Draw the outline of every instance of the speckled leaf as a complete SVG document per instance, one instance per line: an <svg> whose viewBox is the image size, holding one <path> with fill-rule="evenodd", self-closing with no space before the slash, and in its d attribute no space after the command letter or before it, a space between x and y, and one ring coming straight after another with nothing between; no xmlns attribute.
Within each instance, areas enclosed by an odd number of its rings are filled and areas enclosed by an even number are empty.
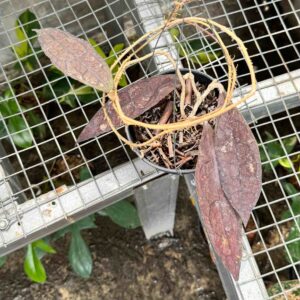
<svg viewBox="0 0 300 300"><path fill-rule="evenodd" d="M36 30L38 34L38 39L44 52L50 59L54 66L60 70L66 75L71 77L85 84L102 91L109 92L113 87L113 81L112 74L107 64L87 41L76 37L67 32L53 28L45 28L47 29Z"/></svg>
<svg viewBox="0 0 300 300"><path fill-rule="evenodd" d="M260 156L258 147L254 137L249 127L240 113L237 109L233 109L222 115L216 120L215 139L215 147L222 187L227 198L231 204L240 216L245 226L249 220L250 214L258 199L261 191L261 180L262 174Z"/></svg>
<svg viewBox="0 0 300 300"><path fill-rule="evenodd" d="M120 104L124 113L131 118L135 118L148 110L157 104L166 96L179 86L179 82L176 75L159 75L154 77L140 80L121 90L119 93ZM81 133L77 142L81 142L104 133L110 131L110 127L105 118L104 112L101 108L93 117ZM115 127L119 127L123 124L117 115L110 101L106 106L107 111Z"/></svg>
<svg viewBox="0 0 300 300"><path fill-rule="evenodd" d="M214 145L214 131L208 123L204 125L203 135L200 142L198 159L195 174L197 191L200 209L203 217L204 226L209 239L215 251L222 261L225 266L231 273L237 281L239 275L241 254L242 248L241 244L242 234L242 225L239 217L226 198L222 189L219 174Z"/></svg>

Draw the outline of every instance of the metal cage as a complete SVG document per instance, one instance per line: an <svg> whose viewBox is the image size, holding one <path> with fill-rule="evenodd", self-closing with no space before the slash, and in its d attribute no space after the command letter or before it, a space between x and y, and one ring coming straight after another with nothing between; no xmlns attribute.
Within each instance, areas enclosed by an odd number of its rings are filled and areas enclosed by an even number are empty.
<svg viewBox="0 0 300 300"><path fill-rule="evenodd" d="M76 106L69 108L57 101L62 95L56 95L52 85L60 79L47 78L46 70L52 66L40 56L40 50L34 50L35 44L29 42L32 51L27 55L35 61L36 68L28 70L18 56L15 49L20 43L16 38L16 20L24 10L29 9L35 14L42 27L58 27L85 39L93 37L104 50L111 50L115 44L121 42L128 45L138 37L161 24L171 11L173 1L165 0L34 0L30 1L2 0L0 4L0 92L11 89L21 82L25 82L28 89L17 88L13 97L19 105L18 116L22 117L31 135L35 128L42 124L47 128L47 138L41 139L32 136L33 143L24 150L16 146L5 117L1 118L0 205L0 256L8 253L27 244L31 241L49 234L75 220L111 204L133 193L135 188L163 175L137 158L112 132L78 145L75 139L91 117L93 112L100 107L101 94L85 104L75 95ZM250 125L266 158L262 165L268 168L268 173L263 179L262 195L252 214L251 226L245 228L243 260L239 282L235 282L216 259L219 272L229 299L286 299L300 287L299 263L292 258L290 245L300 242L299 216L292 206L299 193L288 194L283 184L293 180L295 186L299 185L299 172L292 160L300 154L299 123L300 49L300 2L290 0L203 0L192 2L184 8L183 15L210 18L231 28L244 41L256 69L258 88L255 96L239 108ZM148 50L160 47L169 50L180 66L190 65L218 79L226 85L227 73L225 59L221 56L204 63L192 48L188 51L189 61L180 55L179 46L166 31L157 41L153 41ZM170 68L170 63L158 56L154 60L136 65L126 76L129 83ZM235 92L236 98L249 90L249 74L235 44L220 32L238 67L238 85ZM187 43L194 39L209 41L208 37L185 26L178 27L180 34L180 43ZM37 112L42 120L37 126L28 124L26 115L31 111ZM78 174L83 166L89 171L91 178L81 182ZM275 144L282 149L282 154L275 157L271 155L268 147ZM292 136L296 138L294 150L288 152L285 141ZM195 194L193 176L185 176L193 198ZM279 160L289 163L288 173L283 173L277 166ZM42 100L40 93L46 87L52 96ZM217 51L212 42L207 42L207 51ZM278 255L286 255L285 263L276 261ZM287 239L287 233L293 227L294 237ZM29 101L30 105L23 108L20 99ZM290 275L293 279L293 286L285 284ZM275 292L269 288L270 283L278 285ZM281 218L282 211L288 211L288 217ZM67 79L70 90L74 92L73 84ZM250 245L250 236L255 237L255 244ZM273 241L268 238L271 234L277 238ZM171 192L176 195L176 187Z"/></svg>

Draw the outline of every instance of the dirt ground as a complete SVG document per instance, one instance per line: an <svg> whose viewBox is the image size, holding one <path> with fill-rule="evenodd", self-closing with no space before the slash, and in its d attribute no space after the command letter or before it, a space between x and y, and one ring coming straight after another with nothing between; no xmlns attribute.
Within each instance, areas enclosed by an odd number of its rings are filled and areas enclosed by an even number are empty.
<svg viewBox="0 0 300 300"><path fill-rule="evenodd" d="M146 240L141 228L134 230L125 230L119 227L106 218L102 217L97 217L98 228L86 231L85 237L91 249L94 261L94 266L91 278L86 280L78 277L71 270L67 260L68 237L57 241L54 245L59 254L45 257L44 263L48 276L48 281L44 284L31 283L25 276L22 269L22 262L24 251L20 250L10 255L8 262L0 271L1 284L0 293L0 299L11 300L60 299L67 300L132 299L225 299L223 289L215 268L211 260L206 242L201 235L197 217L194 208L189 200L185 185L181 182L176 216L175 233L173 237L163 237L150 241Z"/></svg>

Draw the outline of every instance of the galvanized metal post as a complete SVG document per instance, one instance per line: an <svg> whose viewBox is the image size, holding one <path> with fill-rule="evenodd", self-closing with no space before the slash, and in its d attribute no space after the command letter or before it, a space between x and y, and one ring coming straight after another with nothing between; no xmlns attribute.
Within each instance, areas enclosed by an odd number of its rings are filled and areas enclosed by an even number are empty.
<svg viewBox="0 0 300 300"><path fill-rule="evenodd" d="M143 185L134 190L134 194L139 215L143 229L147 239L166 233L173 235L173 230L175 218L176 203L179 181L179 175L165 175Z"/></svg>

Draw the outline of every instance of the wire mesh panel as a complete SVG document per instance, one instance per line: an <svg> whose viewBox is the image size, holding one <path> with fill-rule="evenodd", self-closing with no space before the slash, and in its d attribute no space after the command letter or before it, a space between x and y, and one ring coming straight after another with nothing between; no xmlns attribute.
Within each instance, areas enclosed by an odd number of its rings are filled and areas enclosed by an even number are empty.
<svg viewBox="0 0 300 300"><path fill-rule="evenodd" d="M26 36L28 25L45 27L49 26L61 28L90 41L95 45L98 52L114 60L123 47L130 44L142 34L161 24L171 14L173 1L164 0L108 1L27 1L22 2L10 0L0 2L0 39L1 143L1 163L0 250L4 253L20 246L20 239L29 235L32 239L45 235L64 225L76 213L86 215L100 203L104 206L127 193L135 186L161 174L136 158L133 153L113 134L109 133L78 145L76 138L100 105L101 94L66 77L53 68L41 51L34 35ZM299 51L300 34L298 1L274 1L205 0L192 2L182 11L182 16L198 16L212 19L231 28L244 41L256 70L258 84L257 95L239 108L251 126L259 144L263 163L263 187L261 196L245 232L244 262L250 258L254 277L241 277L236 286L241 299L253 299L245 288L253 281L262 290L261 295L267 299L289 299L299 290L300 228L299 168L300 164L299 111L300 58ZM183 24L162 35L159 40L151 42L151 47L169 49L179 66L197 69L217 79L227 86L227 71L225 58L211 35ZM171 65L160 57L155 57L128 69L123 80L123 87L141 78L159 73ZM249 89L250 75L236 44L223 33L219 32L237 66L238 80L235 97L245 94ZM25 32L25 42L19 34Z"/></svg>
<svg viewBox="0 0 300 300"><path fill-rule="evenodd" d="M3 187L8 185L10 192L2 195L3 225L0 244L4 252L10 250L11 243L47 227L43 234L51 230L48 226L63 218L68 222L73 221L66 218L70 215L87 209L96 202L108 205L104 200L120 197L132 187L160 173L139 161L131 161L134 156L111 132L98 139L86 142L79 146L76 142L76 137L99 107L101 95L91 88L79 85L52 67L40 49L32 30L48 26L62 28L97 45L97 50L113 62L117 58L117 53L142 33L142 27L135 5L130 1L85 1L37 1L33 2L3 1L0 4L1 20L1 47L0 51L1 63L0 81L1 99L1 163L4 170L2 177ZM138 65L128 70L128 74L123 80L123 86L145 76L146 72L142 65ZM12 204L15 210L8 213L7 204ZM100 173L99 179L87 179Z"/></svg>
<svg viewBox="0 0 300 300"><path fill-rule="evenodd" d="M251 126L259 144L263 163L263 187L260 199L252 214L252 218L245 230L248 239L244 241L244 261L253 258L249 271L242 265L241 274L250 272L251 268L255 277L240 276L240 280L236 285L240 298L249 299L297 299L299 295L299 252L300 248L299 235L299 174L298 154L299 150L299 133L298 123L299 106L299 10L289 1L202 1L202 5L192 3L187 10L187 15L197 15L215 20L233 29L244 42L251 56L256 72L256 77L259 82L256 96L240 108ZM200 67L212 76L221 79L226 86L226 65L222 56L216 58L218 49L214 48L211 42L208 47L214 54L208 63L201 62L201 56L191 42L200 33L192 33L181 28L180 43L187 42L190 48L189 55L192 57L188 63L193 64L198 61L193 67ZM250 82L249 74L236 46L232 41L224 37L226 44L234 57L237 65L239 87L236 91L236 97L248 91L247 86ZM245 288L250 282L256 282L261 291L253 294ZM199 39L206 38L200 35Z"/></svg>

